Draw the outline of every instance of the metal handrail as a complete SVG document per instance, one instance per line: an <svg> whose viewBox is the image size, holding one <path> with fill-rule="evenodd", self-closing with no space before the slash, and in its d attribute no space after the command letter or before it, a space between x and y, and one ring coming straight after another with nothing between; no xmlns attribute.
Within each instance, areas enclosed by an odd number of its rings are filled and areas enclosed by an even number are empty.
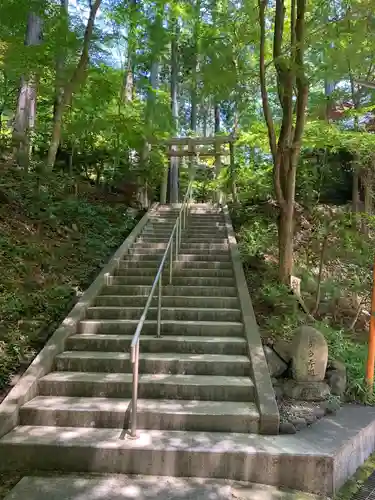
<svg viewBox="0 0 375 500"><path fill-rule="evenodd" d="M139 349L140 337L145 320L157 287L158 287L158 301L157 324L157 337L160 337L161 325L162 280L162 275L167 258L169 253L169 262L170 266L169 273L169 284L172 284L173 272L173 248L175 245L175 261L177 259L181 243L182 230L186 228L186 220L191 198L193 179L191 179L180 210L173 228L165 251L153 282L148 298L131 343L131 361L133 368L132 390L131 413L130 438L137 438L137 411L138 391L139 369Z"/></svg>

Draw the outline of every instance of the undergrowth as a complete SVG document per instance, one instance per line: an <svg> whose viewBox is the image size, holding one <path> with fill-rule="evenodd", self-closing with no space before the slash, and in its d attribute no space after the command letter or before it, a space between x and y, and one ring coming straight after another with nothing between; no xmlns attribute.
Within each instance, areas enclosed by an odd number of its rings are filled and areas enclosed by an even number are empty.
<svg viewBox="0 0 375 500"><path fill-rule="evenodd" d="M0 252L1 273L0 280L0 389L8 383L11 376L23 365L27 365L71 307L108 259L113 250L119 245L137 222L124 206L110 206L103 203L92 203L83 196L75 196L69 192L67 177L45 173L42 178L36 173L26 174L18 170L2 168L0 184Z"/></svg>
<svg viewBox="0 0 375 500"><path fill-rule="evenodd" d="M290 338L297 327L309 323L323 333L328 341L330 358L345 362L348 373L347 399L373 403L374 395L369 395L364 382L365 367L367 358L368 300L370 296L373 237L372 233L365 235L359 231L338 207L317 207L318 214L299 208L297 214L295 240L295 275L301 279L301 296L305 306L312 315L307 314L290 289L277 281L278 252L277 245L277 208L271 203L231 206L231 214L239 242L244 264L245 272L261 334L264 340L268 338ZM332 211L335 211L335 232L329 234L329 245L326 249L323 244L327 237L325 231L332 222ZM320 294L317 299L319 268L322 252L324 251Z"/></svg>

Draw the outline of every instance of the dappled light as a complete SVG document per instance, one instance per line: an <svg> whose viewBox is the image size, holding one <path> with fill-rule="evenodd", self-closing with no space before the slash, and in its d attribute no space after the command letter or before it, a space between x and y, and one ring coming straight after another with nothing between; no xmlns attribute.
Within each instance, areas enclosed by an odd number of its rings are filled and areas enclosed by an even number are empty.
<svg viewBox="0 0 375 500"><path fill-rule="evenodd" d="M0 3L0 306L0 469L9 469L204 477L261 482L330 496L375 448L373 416L375 359L374 191L375 187L374 49L374 12L370 1L350 0L346 2L278 1L138 0L9 0ZM168 498L169 480L73 477L69 487L77 500L114 498ZM223 500L231 493L224 484L173 479L175 497L187 500L204 489L207 500Z"/></svg>

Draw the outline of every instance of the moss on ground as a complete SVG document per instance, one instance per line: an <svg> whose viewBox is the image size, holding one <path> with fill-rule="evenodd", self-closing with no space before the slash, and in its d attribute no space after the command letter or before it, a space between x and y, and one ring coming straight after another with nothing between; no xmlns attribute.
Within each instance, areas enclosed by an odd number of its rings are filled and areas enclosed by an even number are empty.
<svg viewBox="0 0 375 500"><path fill-rule="evenodd" d="M370 475L374 472L375 468L375 454L372 454L365 462L362 466L358 468L356 472L342 487L338 492L335 497L335 499L340 500L348 500L352 499L354 495L358 492Z"/></svg>

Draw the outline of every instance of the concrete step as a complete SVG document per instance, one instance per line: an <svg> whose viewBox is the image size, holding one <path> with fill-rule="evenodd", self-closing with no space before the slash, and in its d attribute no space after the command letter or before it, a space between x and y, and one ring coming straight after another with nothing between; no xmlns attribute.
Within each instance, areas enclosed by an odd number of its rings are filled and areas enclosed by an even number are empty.
<svg viewBox="0 0 375 500"><path fill-rule="evenodd" d="M190 251L188 252L179 252L178 257L178 261L229 261L232 266L230 255L228 251L224 252L220 252L216 251L212 253L195 253Z"/></svg>
<svg viewBox="0 0 375 500"><path fill-rule="evenodd" d="M206 297L202 301L202 297L174 296L164 296L163 294L162 301L163 307L207 308L219 308L239 309L239 300L235 297ZM144 307L148 297L144 295L133 295L129 296L113 295L100 295L95 299L94 306L131 307ZM150 305L156 307L158 297L155 295Z"/></svg>
<svg viewBox="0 0 375 500"><path fill-rule="evenodd" d="M215 252L218 250L223 250L227 251L229 247L228 242L222 243L208 243L204 242L196 243L187 242L184 240L181 244L180 251L184 252L184 249L206 251Z"/></svg>
<svg viewBox="0 0 375 500"><path fill-rule="evenodd" d="M224 500L218 489L209 491L207 495L195 489L198 479L186 488L181 481L151 476L169 476L195 478L220 478L275 485L318 493L323 497L332 497L339 480L333 471L335 458L343 468L343 459L336 459L336 448L334 444L324 444L314 426L294 436L267 436L239 433L144 430L140 429L138 440L125 439L123 426L115 429L39 426L19 426L0 440L0 451L2 458L2 468L12 471L23 470L37 470L131 474L131 480L119 485L123 476L112 476L102 483L106 477L101 475L94 478L95 482L88 485L82 475L74 480L76 494L70 494L69 498L107 500L138 498L146 499ZM252 484L244 488L243 484L234 491L226 493L227 498L285 500L308 499L308 494L299 492L292 497L290 491L282 493ZM56 479L49 489L39 483L38 493L29 500L42 500L56 498ZM138 474L144 474L154 481L154 487L146 489L144 477L139 488L133 481L139 481ZM28 488L18 498L29 499ZM61 487L61 498L67 498L66 489ZM334 440L328 431L329 443ZM318 442L310 444L313 438ZM73 480L68 476L64 480ZM172 484L173 492L168 488Z"/></svg>
<svg viewBox="0 0 375 500"><path fill-rule="evenodd" d="M141 352L166 353L172 353L218 354L237 355L247 355L247 343L244 337L220 337L219 339L215 336L211 337L199 336L170 336L157 337L153 335L145 335L141 334L140 346ZM65 345L66 349L71 350L85 351L124 352L129 350L133 335L90 334L77 334L68 338Z"/></svg>
<svg viewBox="0 0 375 500"><path fill-rule="evenodd" d="M182 241L181 246L181 252L185 249L190 250L199 250L203 252L207 251L211 252L228 250L228 243L207 243L203 242L199 243L193 243ZM168 242L151 242L137 241L133 246L136 252L143 250L148 250L153 252L155 250L164 250L168 247Z"/></svg>
<svg viewBox="0 0 375 500"><path fill-rule="evenodd" d="M207 277L233 277L233 270L229 268L223 269L204 269L190 268L182 269L174 265L173 268L173 276L180 277L188 277L192 276ZM148 267L146 268L129 267L127 268L121 267L115 272L116 276L151 276L155 277L158 267L154 266L153 268ZM164 276L167 276L169 279L169 266L167 266L164 271Z"/></svg>
<svg viewBox="0 0 375 500"><path fill-rule="evenodd" d="M204 255L216 257L221 256L225 256L229 257L228 249L220 249L212 250L208 249L192 248L183 247L183 248L179 250L179 254L181 253ZM166 248L151 248L144 246L135 246L132 251L132 255L158 255L161 259L165 252ZM173 254L175 254L175 248L173 248Z"/></svg>
<svg viewBox="0 0 375 500"><path fill-rule="evenodd" d="M224 277L200 277L196 276L182 277L174 275L172 279L172 284L176 286L211 286L222 287L234 286L235 282L234 278ZM125 276L118 275L108 277L108 285L152 285L156 276Z"/></svg>
<svg viewBox="0 0 375 500"><path fill-rule="evenodd" d="M169 308L164 305L162 300L161 316L162 320L195 321L241 321L242 315L240 309L222 308L222 309L203 307L205 308L173 307ZM145 307L137 307L101 306L96 306L87 308L86 315L86 319L140 319ZM157 319L158 310L156 306L148 309L147 319L152 320Z"/></svg>
<svg viewBox="0 0 375 500"><path fill-rule="evenodd" d="M179 252L177 261L180 262L189 261L187 262L196 261L214 261L227 262L232 265L230 258L229 252L216 252L213 254L208 253L204 254L192 253L183 253ZM156 261L160 263L164 253L162 250L161 252L151 253L145 253L133 252L127 257L126 261L130 262L147 260L145 261ZM168 256L167 261L170 260Z"/></svg>
<svg viewBox="0 0 375 500"><path fill-rule="evenodd" d="M140 352L139 372L149 374L162 374L238 376L242 377L250 375L250 362L248 356L239 356L216 354L164 353L146 353ZM58 371L114 373L132 373L132 367L129 352L70 351L65 351L56 357L55 366Z"/></svg>
<svg viewBox="0 0 375 500"><path fill-rule="evenodd" d="M143 429L231 432L240 432L249 433L258 431L259 413L254 403L231 402L139 399L137 406L137 418L138 426ZM35 398L22 407L20 411L20 425L78 427L119 428L124 427L124 421L131 399L103 398L85 398L41 396Z"/></svg>
<svg viewBox="0 0 375 500"><path fill-rule="evenodd" d="M161 333L166 335L171 334L201 336L207 336L216 335L217 337L226 336L243 336L243 324L240 322L226 322L204 321L191 321L161 320ZM139 320L84 320L79 323L77 333L85 333L134 334L136 328L138 324ZM142 330L143 334L156 334L157 322L153 320L146 320Z"/></svg>
<svg viewBox="0 0 375 500"><path fill-rule="evenodd" d="M188 296L205 297L209 296L214 297L237 297L237 291L236 287L220 286L221 287L211 286L180 286L163 284L163 295L170 296ZM143 295L148 296L151 290L151 285L109 285L104 287L100 290L102 295Z"/></svg>
<svg viewBox="0 0 375 500"><path fill-rule="evenodd" d="M140 374L138 392L139 398L152 399L172 399L218 401L233 401L250 402L254 400L254 388L252 380L248 377L238 377L191 375L144 374ZM95 397L124 398L131 398L132 388L132 374L125 373L65 372L52 372L38 381L39 395L44 396Z"/></svg>
<svg viewBox="0 0 375 500"><path fill-rule="evenodd" d="M220 230L226 230L226 226L224 223L218 222L195 222L190 223L190 220L185 229L191 230L192 229L203 232L208 231L208 232Z"/></svg>
<svg viewBox="0 0 375 500"><path fill-rule="evenodd" d="M137 239L135 243L158 243L158 242L162 243L166 243L169 241L170 235L170 234L161 235L157 235L149 234L151 235L146 235L142 233Z"/></svg>
<svg viewBox="0 0 375 500"><path fill-rule="evenodd" d="M184 232L184 237L189 238L195 238L199 239L201 238L204 240L213 240L221 238L227 239L227 234L226 229L221 230L217 229L213 229L212 231L208 230L203 231L197 230L193 228L187 228Z"/></svg>
<svg viewBox="0 0 375 500"><path fill-rule="evenodd" d="M232 263L229 261L174 261L174 269L200 269L221 269L232 270ZM159 265L158 261L150 260L145 260L138 262L123 260L121 260L119 264L119 268L123 269L148 268L157 269Z"/></svg>
<svg viewBox="0 0 375 500"><path fill-rule="evenodd" d="M182 235L183 239L191 239L196 240L199 242L203 240L205 241L220 242L227 240L227 235L222 231L217 231L215 230L207 232L194 232L188 228L182 231ZM171 235L171 231L150 231L146 230L141 234L140 238L149 240L147 239L153 238L168 241Z"/></svg>

